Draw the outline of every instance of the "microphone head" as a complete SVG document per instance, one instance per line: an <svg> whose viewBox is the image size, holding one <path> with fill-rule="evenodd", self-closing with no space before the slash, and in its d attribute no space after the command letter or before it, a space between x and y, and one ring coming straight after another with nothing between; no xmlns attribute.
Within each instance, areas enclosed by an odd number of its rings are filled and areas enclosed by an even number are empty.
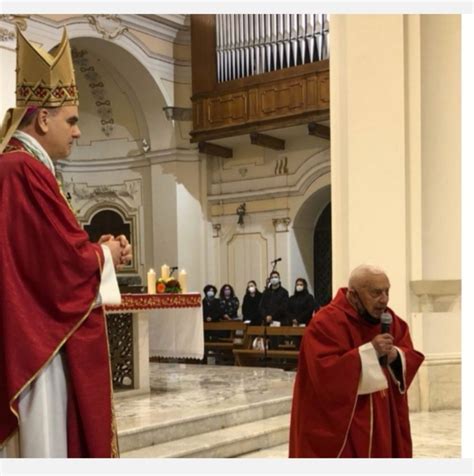
<svg viewBox="0 0 474 476"><path fill-rule="evenodd" d="M391 325L393 320L392 316L391 314L387 312L383 312L380 318L381 324L384 325Z"/></svg>

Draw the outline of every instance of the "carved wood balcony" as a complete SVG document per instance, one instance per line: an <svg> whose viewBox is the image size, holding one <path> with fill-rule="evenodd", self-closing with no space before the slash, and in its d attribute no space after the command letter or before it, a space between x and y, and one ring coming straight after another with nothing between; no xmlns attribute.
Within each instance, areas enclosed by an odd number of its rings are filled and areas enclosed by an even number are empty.
<svg viewBox="0 0 474 476"><path fill-rule="evenodd" d="M193 106L193 128L191 142L197 142L274 129L293 125L314 123L328 119L330 106L329 101L329 59L302 64L237 79L219 82L217 73L215 15L193 15L191 21L192 34Z"/></svg>

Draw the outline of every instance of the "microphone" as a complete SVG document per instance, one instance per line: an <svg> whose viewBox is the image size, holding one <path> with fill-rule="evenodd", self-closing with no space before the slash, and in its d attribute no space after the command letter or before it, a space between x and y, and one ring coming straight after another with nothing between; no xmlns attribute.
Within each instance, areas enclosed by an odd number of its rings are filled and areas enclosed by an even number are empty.
<svg viewBox="0 0 474 476"><path fill-rule="evenodd" d="M283 260L282 259L281 257L276 259L272 261L271 260L271 264L274 264Z"/></svg>
<svg viewBox="0 0 474 476"><path fill-rule="evenodd" d="M387 312L383 312L380 319L381 323L381 333L388 333L390 332L390 328L393 320L391 314Z"/></svg>
<svg viewBox="0 0 474 476"><path fill-rule="evenodd" d="M381 324L381 332L382 334L386 333L390 333L390 328L393 320L391 314L387 312L383 312L380 318ZM384 355L379 358L380 365L384 367L388 366L388 356Z"/></svg>
<svg viewBox="0 0 474 476"><path fill-rule="evenodd" d="M178 270L178 266L172 266L174 267L170 267L170 273L169 271L170 278L174 272L174 271Z"/></svg>

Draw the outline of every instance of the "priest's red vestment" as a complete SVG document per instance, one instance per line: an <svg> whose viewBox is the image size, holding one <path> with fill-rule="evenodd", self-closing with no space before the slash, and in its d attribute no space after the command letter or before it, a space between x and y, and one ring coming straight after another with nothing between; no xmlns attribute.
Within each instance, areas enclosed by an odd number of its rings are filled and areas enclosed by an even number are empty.
<svg viewBox="0 0 474 476"><path fill-rule="evenodd" d="M116 432L112 405L112 392L106 323L103 308L93 308L99 288L104 256L100 245L91 243L87 235L80 227L61 192L54 176L44 165L23 149L19 141L13 138L4 153L0 155L0 446L13 436L18 427L18 399L20 394L39 374L59 351L63 352L67 363L68 385L67 425L69 457L110 457L118 455Z"/></svg>
<svg viewBox="0 0 474 476"><path fill-rule="evenodd" d="M302 339L297 374L295 381L291 417L289 456L297 458L377 457L386 458L397 457L412 458L412 448L407 397L406 392L424 358L422 354L414 350L406 323L391 310L387 309L393 319L390 332L394 338L394 345L398 350L400 357L390 367L379 367L375 352L369 343L380 331L380 324L372 324L363 319L348 302L345 289L340 289L331 303L315 313ZM371 393L359 394L360 383L367 375L362 375L363 366L359 348L364 348L374 355L376 368L385 388Z"/></svg>

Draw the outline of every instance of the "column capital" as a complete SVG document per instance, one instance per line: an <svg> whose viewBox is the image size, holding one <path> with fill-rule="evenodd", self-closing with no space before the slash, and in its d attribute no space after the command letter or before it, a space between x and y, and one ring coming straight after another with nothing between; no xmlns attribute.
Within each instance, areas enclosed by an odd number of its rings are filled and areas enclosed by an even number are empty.
<svg viewBox="0 0 474 476"><path fill-rule="evenodd" d="M281 218L276 218L272 219L272 222L275 229L275 232L288 232L288 227L292 220L288 217L283 217Z"/></svg>

